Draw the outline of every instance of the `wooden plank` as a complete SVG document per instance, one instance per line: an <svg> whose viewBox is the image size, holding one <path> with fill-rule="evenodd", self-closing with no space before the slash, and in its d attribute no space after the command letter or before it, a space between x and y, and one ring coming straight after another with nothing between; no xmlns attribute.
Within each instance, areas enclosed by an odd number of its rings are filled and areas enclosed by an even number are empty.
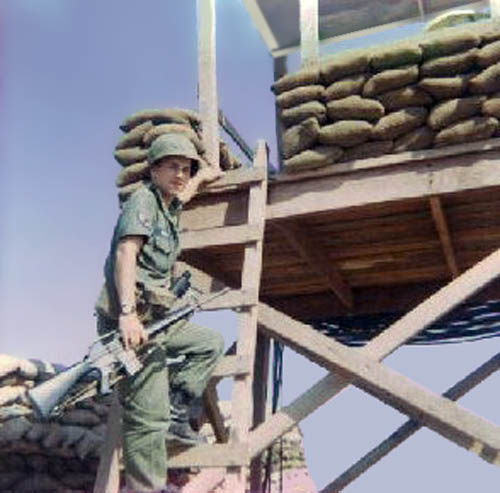
<svg viewBox="0 0 500 493"><path fill-rule="evenodd" d="M203 305L203 311L212 311L224 309L231 309L239 307L250 306L256 303L258 297L257 293L245 290L232 290L227 292L227 294L223 295L219 298L215 298L214 300Z"/></svg>
<svg viewBox="0 0 500 493"><path fill-rule="evenodd" d="M181 242L183 250L194 250L216 246L233 245L255 242L261 237L261 229L258 225L252 224L246 224L238 226L231 226L192 231L186 231L181 233Z"/></svg>
<svg viewBox="0 0 500 493"><path fill-rule="evenodd" d="M224 356L222 360L218 363L212 374L211 378L215 378L218 379L226 377L235 376L244 376L250 374L252 370L251 369L252 364L251 360L248 356L236 355L229 356Z"/></svg>
<svg viewBox="0 0 500 493"><path fill-rule="evenodd" d="M332 371L340 372L348 377L355 386L404 413L415 418L444 437L478 455L489 462L500 466L500 427L493 424L460 407L456 404L421 387L409 379L373 360L370 354L362 355L358 350L348 348L332 339L318 333L307 326L261 303L259 307L259 321L266 332L273 337L277 338L311 360Z"/></svg>
<svg viewBox="0 0 500 493"><path fill-rule="evenodd" d="M203 470L192 479L190 480L188 484L184 485L182 489L182 493L198 493L211 492L215 488L222 485L225 477L226 468L210 468Z"/></svg>
<svg viewBox="0 0 500 493"><path fill-rule="evenodd" d="M360 354L366 355L375 360L380 360L386 357L413 336L471 296L497 277L500 273L500 249L492 254L438 291L392 325L381 334L359 350ZM250 453L251 457L260 453L276 440L295 426L303 419L340 392L351 383L348 378L339 374L330 373L265 422L250 433Z"/></svg>
<svg viewBox="0 0 500 493"><path fill-rule="evenodd" d="M455 254L451 239L447 221L443 209L441 201L439 197L430 197L429 201L433 218L440 240L447 265L453 278L458 277L459 273Z"/></svg>
<svg viewBox="0 0 500 493"><path fill-rule="evenodd" d="M300 51L301 57L301 67L315 67L319 65L319 33L318 8L319 0L300 0L300 37L301 47Z"/></svg>
<svg viewBox="0 0 500 493"><path fill-rule="evenodd" d="M204 409L209 422L212 426L216 439L217 443L227 443L229 438L229 434L224 421L224 417L223 417L218 404L219 400L215 380L210 380L203 394Z"/></svg>
<svg viewBox="0 0 500 493"><path fill-rule="evenodd" d="M211 192L218 193L223 189L228 188L245 188L256 182L264 180L266 177L266 170L259 168L247 168L243 167L225 172L224 176L212 183L207 184L206 188L200 191L200 195Z"/></svg>
<svg viewBox="0 0 500 493"><path fill-rule="evenodd" d="M372 466L378 462L415 433L422 428L422 424L417 421L410 419L388 437L340 475L323 489L320 493L338 493L351 483ZM500 353L497 354L445 392L442 396L451 400L456 401L475 387L500 368Z"/></svg>
<svg viewBox="0 0 500 493"><path fill-rule="evenodd" d="M181 449L168 448L169 458L169 468L202 467L213 467L244 466L249 464L248 446L237 443L228 443L226 444L211 444L203 445Z"/></svg>
<svg viewBox="0 0 500 493"><path fill-rule="evenodd" d="M320 242L311 242L309 231L297 222L291 221L287 221L283 223L276 223L276 227L278 227L285 237L288 242L299 254L316 274L320 278L325 281L333 294L340 299L344 305L352 309L353 303L353 297L352 292L336 265L328 260L327 252L322 249Z"/></svg>

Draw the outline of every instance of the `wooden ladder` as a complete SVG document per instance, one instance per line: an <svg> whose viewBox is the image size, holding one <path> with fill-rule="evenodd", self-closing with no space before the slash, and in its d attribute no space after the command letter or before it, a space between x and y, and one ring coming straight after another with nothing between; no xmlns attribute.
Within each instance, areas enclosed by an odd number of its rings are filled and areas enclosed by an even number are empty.
<svg viewBox="0 0 500 493"><path fill-rule="evenodd" d="M199 467L204 469L183 488L183 493L202 493L213 488L215 478L220 478L223 471L224 481L223 490L232 493L245 493L250 460L248 439L253 417L253 382L254 366L257 343L257 322L267 197L267 172L268 150L265 141L259 141L255 155L253 169L233 173L248 175L248 201L246 224L190 231L182 234L182 241L190 251L212 246L243 244L244 248L240 290L234 290L214 302L210 309L231 308L238 310L238 334L235 354L225 356L214 372L204 396L205 407L219 443L169 451L169 468ZM116 493L119 489L119 459L121 451L121 411L117 399L114 399L108 418L108 428L93 493ZM227 434L218 406L215 385L223 377L234 377L233 385L230 430ZM260 407L265 407L265 398L261 399ZM229 175L224 181L230 183L232 179ZM241 185L241 177L234 181Z"/></svg>

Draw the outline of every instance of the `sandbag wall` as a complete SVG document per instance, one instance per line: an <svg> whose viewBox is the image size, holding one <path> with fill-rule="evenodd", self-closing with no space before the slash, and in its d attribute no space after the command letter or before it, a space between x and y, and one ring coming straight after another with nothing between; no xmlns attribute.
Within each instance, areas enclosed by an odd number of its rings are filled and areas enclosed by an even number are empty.
<svg viewBox="0 0 500 493"><path fill-rule="evenodd" d="M201 122L197 113L191 110L175 108L171 109L160 109L144 110L133 114L126 118L119 127L125 134L119 139L114 151L115 160L123 167L116 178L116 183L120 200L126 199L131 193L146 182L149 177L147 161L147 155L149 147L158 136L168 133L175 133L182 134L188 137L194 145L202 161L208 166L204 159L205 149L201 140ZM241 163L235 158L229 150L227 144L220 141L220 166L224 171L240 167Z"/></svg>
<svg viewBox="0 0 500 493"><path fill-rule="evenodd" d="M285 128L282 138L283 171L290 172L318 168L336 163L400 152L434 148L477 141L496 136L500 126L500 27L490 22L444 29L428 35L412 38L394 44L332 56L322 61L318 68L305 69L285 76L275 82L272 88L281 111L281 119Z"/></svg>

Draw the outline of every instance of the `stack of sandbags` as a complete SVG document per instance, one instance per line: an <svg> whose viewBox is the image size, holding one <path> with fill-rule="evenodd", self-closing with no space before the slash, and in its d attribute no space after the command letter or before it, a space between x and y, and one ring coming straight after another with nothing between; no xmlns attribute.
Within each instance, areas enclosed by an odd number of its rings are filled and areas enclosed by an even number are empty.
<svg viewBox="0 0 500 493"><path fill-rule="evenodd" d="M109 397L90 398L82 402L59 418L46 422L39 421L34 414L31 403L25 394L28 390L56 374L58 370L49 364L33 360L26 360L5 355L0 355L0 491L91 491L97 469L100 449L104 439L109 403Z"/></svg>
<svg viewBox="0 0 500 493"><path fill-rule="evenodd" d="M485 139L492 137L499 126L500 108L500 27L492 23L483 23L472 28L470 24L463 27L452 28L385 46L349 52L323 60L319 67L306 69L284 76L273 84L284 127L281 152L284 159L284 171L291 172L321 167L343 161L379 156L384 154L418 150Z"/></svg>
<svg viewBox="0 0 500 493"><path fill-rule="evenodd" d="M191 110L171 108L145 110L135 113L126 118L119 127L124 133L115 147L114 156L117 161L122 167L116 179L120 200L125 199L135 190L144 184L149 178L147 159L148 150L154 140L161 135L168 133L177 133L187 136L194 145L203 163L205 154L205 150L201 138L201 122L197 113ZM240 162L231 154L225 143L221 141L220 164L222 170L230 170L241 166Z"/></svg>

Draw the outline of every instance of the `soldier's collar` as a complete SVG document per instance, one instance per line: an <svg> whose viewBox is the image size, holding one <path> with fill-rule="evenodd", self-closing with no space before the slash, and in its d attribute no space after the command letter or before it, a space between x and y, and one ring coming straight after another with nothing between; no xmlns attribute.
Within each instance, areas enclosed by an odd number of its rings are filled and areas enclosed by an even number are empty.
<svg viewBox="0 0 500 493"><path fill-rule="evenodd" d="M162 211L167 214L171 216L175 216L182 210L183 204L176 196L170 203L166 208L162 196L161 191L154 183L150 183L150 188L155 194L158 202Z"/></svg>

